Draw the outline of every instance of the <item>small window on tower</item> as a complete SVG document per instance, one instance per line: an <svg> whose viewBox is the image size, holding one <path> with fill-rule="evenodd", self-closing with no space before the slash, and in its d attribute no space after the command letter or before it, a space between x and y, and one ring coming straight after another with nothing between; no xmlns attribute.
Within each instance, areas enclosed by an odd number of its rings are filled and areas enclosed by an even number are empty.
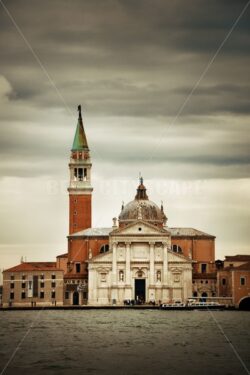
<svg viewBox="0 0 250 375"><path fill-rule="evenodd" d="M80 263L76 263L76 273L80 273L81 269L81 264Z"/></svg>
<svg viewBox="0 0 250 375"><path fill-rule="evenodd" d="M87 168L84 168L84 181L88 180L87 179Z"/></svg>
<svg viewBox="0 0 250 375"><path fill-rule="evenodd" d="M74 176L76 180L77 178L77 168L74 168Z"/></svg>
<svg viewBox="0 0 250 375"><path fill-rule="evenodd" d="M201 264L201 271L202 273L206 273L207 271L207 264Z"/></svg>
<svg viewBox="0 0 250 375"><path fill-rule="evenodd" d="M79 168L78 171L78 177L79 181L82 181L83 179L83 168Z"/></svg>

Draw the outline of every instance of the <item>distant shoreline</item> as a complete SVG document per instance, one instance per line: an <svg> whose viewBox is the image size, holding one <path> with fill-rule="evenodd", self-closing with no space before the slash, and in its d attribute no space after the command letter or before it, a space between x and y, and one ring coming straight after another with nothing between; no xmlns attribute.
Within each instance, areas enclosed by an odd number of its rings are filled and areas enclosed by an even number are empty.
<svg viewBox="0 0 250 375"><path fill-rule="evenodd" d="M30 307L26 306L26 307L22 306L18 307L8 307L0 308L0 311L28 311L51 310L149 310L172 311L227 311L244 311L232 306L214 309L213 307L212 309L208 307L204 308L191 307L191 306L179 308L179 307L168 309L162 309L158 306L138 305L140 306L94 306L88 305L74 306L44 306Z"/></svg>

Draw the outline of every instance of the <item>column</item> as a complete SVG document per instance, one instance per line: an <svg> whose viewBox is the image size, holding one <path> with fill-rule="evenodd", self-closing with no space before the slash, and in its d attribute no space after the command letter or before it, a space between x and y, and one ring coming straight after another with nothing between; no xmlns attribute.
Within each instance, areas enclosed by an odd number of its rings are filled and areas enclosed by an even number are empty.
<svg viewBox="0 0 250 375"><path fill-rule="evenodd" d="M166 285L167 285L168 281L168 256L167 243L163 243L163 284Z"/></svg>
<svg viewBox="0 0 250 375"><path fill-rule="evenodd" d="M117 243L115 242L113 243L112 252L112 284L115 285L117 284Z"/></svg>
<svg viewBox="0 0 250 375"><path fill-rule="evenodd" d="M150 277L149 278L149 282L150 286L154 285L155 283L155 275L154 258L154 247L155 243L154 242L150 242L150 268L149 273Z"/></svg>
<svg viewBox="0 0 250 375"><path fill-rule="evenodd" d="M131 263L131 257L130 250L131 244L130 242L126 242L126 276L125 274L126 280L125 278L126 285L132 286L131 285L131 266L130 261Z"/></svg>
<svg viewBox="0 0 250 375"><path fill-rule="evenodd" d="M162 302L165 303L169 301L170 295L170 290L168 284L168 252L167 243L163 243L163 270L162 281L163 285L162 290Z"/></svg>
<svg viewBox="0 0 250 375"><path fill-rule="evenodd" d="M126 271L125 278L126 276L125 283L125 291L124 298L128 300L130 300L132 299L132 295L131 276L131 244L130 242L126 242Z"/></svg>
<svg viewBox="0 0 250 375"><path fill-rule="evenodd" d="M112 277L111 296L111 304L115 304L119 303L117 300L118 296L117 289L117 244L118 243L114 242L112 248Z"/></svg>

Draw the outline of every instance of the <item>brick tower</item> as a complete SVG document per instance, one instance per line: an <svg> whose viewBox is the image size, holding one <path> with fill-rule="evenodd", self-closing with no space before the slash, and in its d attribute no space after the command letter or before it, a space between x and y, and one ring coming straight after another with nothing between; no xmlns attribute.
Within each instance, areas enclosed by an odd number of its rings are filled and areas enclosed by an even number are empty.
<svg viewBox="0 0 250 375"><path fill-rule="evenodd" d="M71 154L69 166L70 172L70 182L68 190L69 194L69 235L91 227L92 211L92 193L93 189L91 186L91 162L87 140L84 129L81 112L81 107L79 104L78 108L79 116L73 144Z"/></svg>

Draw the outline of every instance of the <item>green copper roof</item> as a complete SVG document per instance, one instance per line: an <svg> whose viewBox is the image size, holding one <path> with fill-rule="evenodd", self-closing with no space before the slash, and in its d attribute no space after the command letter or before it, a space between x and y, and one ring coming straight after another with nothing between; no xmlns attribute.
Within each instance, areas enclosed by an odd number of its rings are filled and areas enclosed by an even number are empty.
<svg viewBox="0 0 250 375"><path fill-rule="evenodd" d="M77 126L75 134L74 141L72 147L72 151L76 151L86 149L88 150L87 138L86 137L83 125L81 113L81 107L79 104L78 108L79 114Z"/></svg>

